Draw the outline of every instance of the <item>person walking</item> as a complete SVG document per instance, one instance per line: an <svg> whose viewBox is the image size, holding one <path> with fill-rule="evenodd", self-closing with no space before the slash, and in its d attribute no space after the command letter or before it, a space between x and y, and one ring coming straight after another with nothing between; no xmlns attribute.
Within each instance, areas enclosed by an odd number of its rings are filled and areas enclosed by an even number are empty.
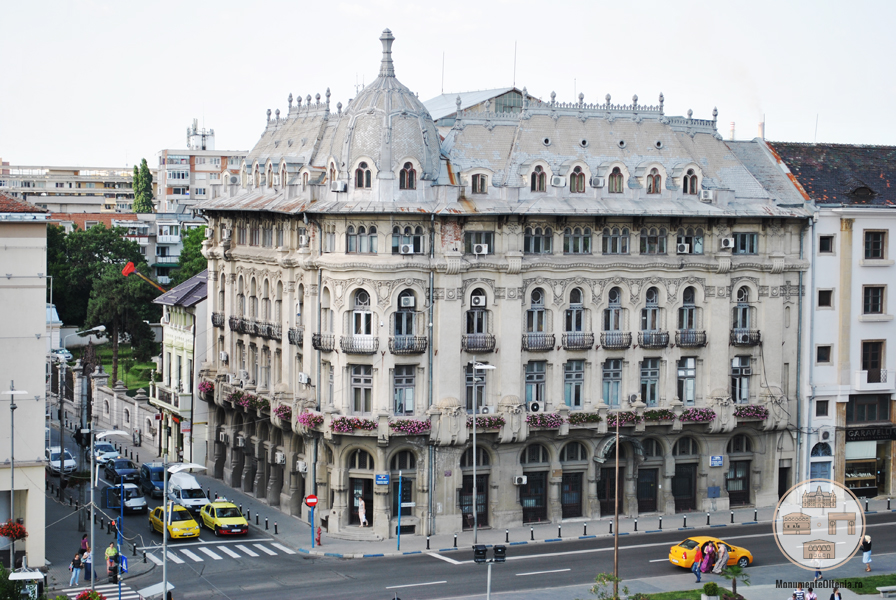
<svg viewBox="0 0 896 600"><path fill-rule="evenodd" d="M729 553L727 547L724 543L720 543L718 553L715 565L712 572L716 574L720 574L722 570L726 568L728 561L729 557Z"/></svg>
<svg viewBox="0 0 896 600"><path fill-rule="evenodd" d="M359 494L357 497L358 501L358 511L360 527L370 526L369 525L366 515L366 506L364 500Z"/></svg>
<svg viewBox="0 0 896 600"><path fill-rule="evenodd" d="M707 542L703 548L704 558L702 562L701 569L702 573L707 573L711 571L714 565L715 554L715 545L711 542Z"/></svg>
<svg viewBox="0 0 896 600"><path fill-rule="evenodd" d="M69 568L72 574L70 579L69 586L72 587L77 584L77 583L80 578L81 569L82 565L80 553L76 553L71 563Z"/></svg>
<svg viewBox="0 0 896 600"><path fill-rule="evenodd" d="M865 535L862 542L863 562L866 567L866 572L871 572L872 552L872 546L871 539L870 535Z"/></svg>
<svg viewBox="0 0 896 600"><path fill-rule="evenodd" d="M818 600L818 599L817 595L813 592L813 587L809 587L805 596L806 600Z"/></svg>
<svg viewBox="0 0 896 600"><path fill-rule="evenodd" d="M798 600L805 600L805 592L803 588L802 584L798 584L798 586L795 592L794 593L794 597Z"/></svg>
<svg viewBox="0 0 896 600"><path fill-rule="evenodd" d="M88 534L84 533L80 542L80 551L82 554L85 552L89 549L89 543Z"/></svg>
<svg viewBox="0 0 896 600"><path fill-rule="evenodd" d="M694 559L691 568L692 573L696 576L696 583L701 583L701 564L703 559L703 555L699 546L698 545L695 549Z"/></svg>
<svg viewBox="0 0 896 600"><path fill-rule="evenodd" d="M91 573L93 573L93 578L95 581L99 579L93 567L92 558L92 549L88 549L88 551L82 554L82 570L84 574L84 578L85 582L89 582L91 577Z"/></svg>
<svg viewBox="0 0 896 600"><path fill-rule="evenodd" d="M835 587L831 595L829 600L842 600L842 596L839 591L839 588Z"/></svg>
<svg viewBox="0 0 896 600"><path fill-rule="evenodd" d="M114 541L109 543L109 547L105 550L105 556L107 564L107 574L112 580L115 576L117 557L118 552Z"/></svg>

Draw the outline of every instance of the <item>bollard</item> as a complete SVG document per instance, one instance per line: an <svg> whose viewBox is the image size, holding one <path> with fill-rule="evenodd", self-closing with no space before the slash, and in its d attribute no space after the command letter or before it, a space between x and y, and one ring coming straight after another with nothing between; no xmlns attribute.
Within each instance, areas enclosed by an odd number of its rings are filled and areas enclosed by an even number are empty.
<svg viewBox="0 0 896 600"><path fill-rule="evenodd" d="M609 532L612 536L613 532L613 521L610 521L609 526Z"/></svg>
<svg viewBox="0 0 896 600"><path fill-rule="evenodd" d="M454 537L454 548L457 548L457 535L455 532Z"/></svg>
<svg viewBox="0 0 896 600"><path fill-rule="evenodd" d="M867 499L865 499L865 512L867 512L869 511L869 507L868 504L869 504Z"/></svg>
<svg viewBox="0 0 896 600"><path fill-rule="evenodd" d="M250 522L251 520L251 510L249 509L247 509L247 513L246 520Z"/></svg>
<svg viewBox="0 0 896 600"><path fill-rule="evenodd" d="M890 506L891 500L889 497L887 500L887 510L891 510Z"/></svg>
<svg viewBox="0 0 896 600"><path fill-rule="evenodd" d="M73 505L73 499L70 495L69 499L69 503L71 508ZM866 502L866 513L867 511L867 500Z"/></svg>
<svg viewBox="0 0 896 600"><path fill-rule="evenodd" d="M562 538L561 527L562 526L558 525L558 538Z"/></svg>
<svg viewBox="0 0 896 600"><path fill-rule="evenodd" d="M78 501L76 502L75 503L75 512L76 512L80 511L80 502Z"/></svg>
<svg viewBox="0 0 896 600"><path fill-rule="evenodd" d="M265 530L268 530L269 528L268 522L268 518L266 516L265 521Z"/></svg>
<svg viewBox="0 0 896 600"><path fill-rule="evenodd" d="M104 529L105 527L104 517L103 519L101 516L100 521L100 529Z"/></svg>
<svg viewBox="0 0 896 600"><path fill-rule="evenodd" d="M139 462L139 453L138 453L134 456L136 456L135 460L138 464Z"/></svg>
<svg viewBox="0 0 896 600"><path fill-rule="evenodd" d="M107 524L106 529L107 527L107 534L110 535L111 535L112 531L112 523L111 521Z"/></svg>
<svg viewBox="0 0 896 600"><path fill-rule="evenodd" d="M754 522L758 522L758 517L757 519L758 513L758 509L754 509Z"/></svg>
<svg viewBox="0 0 896 600"><path fill-rule="evenodd" d="M659 519L659 530L662 530L662 516L660 516Z"/></svg>
<svg viewBox="0 0 896 600"><path fill-rule="evenodd" d="M509 543L509 529L505 529L505 543Z"/></svg>
<svg viewBox="0 0 896 600"><path fill-rule="evenodd" d="M145 550L143 553L143 563L145 563L147 562L147 558Z"/></svg>
<svg viewBox="0 0 896 600"><path fill-rule="evenodd" d="M706 524L708 527L710 524L710 513L707 513L706 516L707 517Z"/></svg>
<svg viewBox="0 0 896 600"><path fill-rule="evenodd" d="M276 520L274 523L274 529L275 535L278 535L278 526Z"/></svg>
<svg viewBox="0 0 896 600"><path fill-rule="evenodd" d="M429 550L430 550L430 536L427 536L426 540L427 544L426 549Z"/></svg>
<svg viewBox="0 0 896 600"><path fill-rule="evenodd" d="M733 525L734 521L734 513L735 512L731 511L730 516L730 521Z"/></svg>
<svg viewBox="0 0 896 600"><path fill-rule="evenodd" d="M534 541L534 527L530 527L530 540Z"/></svg>
<svg viewBox="0 0 896 600"><path fill-rule="evenodd" d="M638 521L636 517L634 520L634 531L637 532L638 530Z"/></svg>
<svg viewBox="0 0 896 600"><path fill-rule="evenodd" d="M239 505L240 513L240 514L244 514L243 511L243 505L241 504Z"/></svg>
<svg viewBox="0 0 896 600"><path fill-rule="evenodd" d="M97 516L96 512L94 512L93 519L94 524L96 524L97 520Z"/></svg>
<svg viewBox="0 0 896 600"><path fill-rule="evenodd" d="M137 548L135 543L132 547L133 549L132 556L136 557L137 555Z"/></svg>
<svg viewBox="0 0 896 600"><path fill-rule="evenodd" d="M208 488L207 486L206 497L210 499L211 498L211 494L209 486ZM242 512L242 509L241 510Z"/></svg>
<svg viewBox="0 0 896 600"><path fill-rule="evenodd" d="M256 511L256 516L255 520L257 527L259 524L259 515Z"/></svg>
<svg viewBox="0 0 896 600"><path fill-rule="evenodd" d="M687 528L687 515L684 515L683 518L683 527Z"/></svg>

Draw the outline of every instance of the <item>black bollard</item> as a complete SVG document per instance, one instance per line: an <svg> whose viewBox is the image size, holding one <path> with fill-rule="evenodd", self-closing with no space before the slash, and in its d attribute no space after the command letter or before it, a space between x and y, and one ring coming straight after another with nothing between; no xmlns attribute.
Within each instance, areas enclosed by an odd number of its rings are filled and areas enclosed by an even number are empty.
<svg viewBox="0 0 896 600"><path fill-rule="evenodd" d="M137 555L137 548L135 543L132 547L133 549L132 556L136 557Z"/></svg>
<svg viewBox="0 0 896 600"><path fill-rule="evenodd" d="M561 526L559 524L558 526L558 538L562 538L561 530Z"/></svg>
<svg viewBox="0 0 896 600"><path fill-rule="evenodd" d="M427 536L426 540L427 544L426 549L429 550L430 550L430 536Z"/></svg>
<svg viewBox="0 0 896 600"><path fill-rule="evenodd" d="M509 543L509 529L505 529L505 543Z"/></svg>
<svg viewBox="0 0 896 600"><path fill-rule="evenodd" d="M97 515L94 511L93 520L94 524L96 524L97 520Z"/></svg>
<svg viewBox="0 0 896 600"><path fill-rule="evenodd" d="M246 517L247 521L251 521L251 510L247 509L247 515Z"/></svg>
<svg viewBox="0 0 896 600"><path fill-rule="evenodd" d="M268 530L269 528L268 519L266 516L265 521L265 530Z"/></svg>
<svg viewBox="0 0 896 600"><path fill-rule="evenodd" d="M143 553L143 563L145 563L147 562L147 558L145 550Z"/></svg>
<svg viewBox="0 0 896 600"><path fill-rule="evenodd" d="M534 527L530 527L530 540L534 541Z"/></svg>
<svg viewBox="0 0 896 600"><path fill-rule="evenodd" d="M457 548L457 535L455 532L454 537L454 543L453 547L456 548Z"/></svg>
<svg viewBox="0 0 896 600"><path fill-rule="evenodd" d="M256 525L259 525L259 515L260 514L256 513L256 520L255 518Z"/></svg>
<svg viewBox="0 0 896 600"><path fill-rule="evenodd" d="M706 524L708 527L710 524L710 513L707 513L706 516L707 517Z"/></svg>
<svg viewBox="0 0 896 600"><path fill-rule="evenodd" d="M684 515L683 518L683 527L687 528L687 515Z"/></svg>
<svg viewBox="0 0 896 600"><path fill-rule="evenodd" d="M659 519L659 530L662 530L662 516L660 516Z"/></svg>
<svg viewBox="0 0 896 600"><path fill-rule="evenodd" d="M243 505L241 504L239 505L240 513L243 514Z"/></svg>
<svg viewBox="0 0 896 600"><path fill-rule="evenodd" d="M276 520L274 523L274 529L275 535L278 535L278 526Z"/></svg>
<svg viewBox="0 0 896 600"><path fill-rule="evenodd" d="M730 521L733 525L734 521L734 513L735 512L731 511L730 515Z"/></svg>
<svg viewBox="0 0 896 600"><path fill-rule="evenodd" d="M891 510L890 506L891 500L892 499L888 498L887 503L887 510Z"/></svg>
<svg viewBox="0 0 896 600"><path fill-rule="evenodd" d="M211 494L210 489L211 488L207 487L206 497L210 499L211 498ZM242 512L242 507L241 510Z"/></svg>
<svg viewBox="0 0 896 600"><path fill-rule="evenodd" d="M583 531L583 535L587 536L587 523L585 523L584 526Z"/></svg>
<svg viewBox="0 0 896 600"><path fill-rule="evenodd" d="M756 509L754 509L754 522L758 522L758 510Z"/></svg>
<svg viewBox="0 0 896 600"><path fill-rule="evenodd" d="M613 521L610 521L609 526L609 532L612 536L613 532Z"/></svg>
<svg viewBox="0 0 896 600"><path fill-rule="evenodd" d="M634 519L634 531L636 532L638 531L637 524L637 519L638 518Z"/></svg>
<svg viewBox="0 0 896 600"><path fill-rule="evenodd" d="M136 456L135 460L138 464L139 462L139 453L138 453L134 456Z"/></svg>
<svg viewBox="0 0 896 600"><path fill-rule="evenodd" d="M868 499L865 499L865 512L868 512L869 510L869 503Z"/></svg>

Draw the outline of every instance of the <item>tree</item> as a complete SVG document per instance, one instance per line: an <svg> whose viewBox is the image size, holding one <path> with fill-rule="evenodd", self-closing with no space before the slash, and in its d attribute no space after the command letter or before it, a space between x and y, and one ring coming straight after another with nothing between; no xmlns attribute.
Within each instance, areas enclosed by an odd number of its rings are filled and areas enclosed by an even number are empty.
<svg viewBox="0 0 896 600"><path fill-rule="evenodd" d="M128 337L137 354L149 355L154 353L153 331L146 321L158 319L160 308L151 302L159 293L138 277L123 277L120 265L106 265L94 283L88 305L86 326L93 327L101 324L106 326L106 334L110 337L112 348L112 382L118 381L118 355L119 339L124 336ZM146 263L141 263L137 268L146 270Z"/></svg>
<svg viewBox="0 0 896 600"><path fill-rule="evenodd" d="M132 183L134 195L133 209L135 213L152 213L154 209L153 205L152 176L145 158L141 162L140 166L134 165L133 181Z"/></svg>
<svg viewBox="0 0 896 600"><path fill-rule="evenodd" d="M737 597L737 581L740 580L745 585L750 586L750 578L743 568L737 565L731 565L722 570L720 574L727 580L731 581L732 587L732 592L735 598Z"/></svg>
<svg viewBox="0 0 896 600"><path fill-rule="evenodd" d="M201 254L202 244L205 238L206 226L203 226L191 229L183 236L182 241L183 246L178 261L178 268L172 272L172 287L185 281L201 272L207 268L207 259Z"/></svg>
<svg viewBox="0 0 896 600"><path fill-rule="evenodd" d="M16 600L22 597L23 585L21 581L11 580L9 578L10 572L5 569L4 567L0 566L0 600Z"/></svg>

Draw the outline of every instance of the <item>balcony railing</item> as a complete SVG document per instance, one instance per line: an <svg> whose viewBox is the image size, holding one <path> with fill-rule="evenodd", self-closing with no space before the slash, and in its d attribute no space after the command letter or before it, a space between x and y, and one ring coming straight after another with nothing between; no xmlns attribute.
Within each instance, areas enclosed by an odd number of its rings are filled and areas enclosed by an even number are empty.
<svg viewBox="0 0 896 600"><path fill-rule="evenodd" d="M331 334L324 334L314 333L312 336L312 347L323 352L329 352L334 350L335 346L335 336Z"/></svg>
<svg viewBox="0 0 896 600"><path fill-rule="evenodd" d="M738 329L732 329L730 336L730 344L736 346L756 346L761 342L760 330Z"/></svg>
<svg viewBox="0 0 896 600"><path fill-rule="evenodd" d="M288 331L288 340L290 344L301 347L303 344L304 330L301 326L297 328L290 328Z"/></svg>
<svg viewBox="0 0 896 600"><path fill-rule="evenodd" d="M242 319L237 316L229 316L229 324L230 330L239 333L241 332L241 323Z"/></svg>
<svg viewBox="0 0 896 600"><path fill-rule="evenodd" d="M495 336L491 334L466 334L462 336L462 346L465 351L474 353L479 352L493 352L495 348Z"/></svg>
<svg viewBox="0 0 896 600"><path fill-rule="evenodd" d="M160 385L156 385L156 397L158 401L167 404L176 408L179 408L179 394L164 388Z"/></svg>
<svg viewBox="0 0 896 600"><path fill-rule="evenodd" d="M213 326L216 327L223 328L225 321L225 317L223 312L213 312L211 316Z"/></svg>
<svg viewBox="0 0 896 600"><path fill-rule="evenodd" d="M575 332L570 332L562 335L562 344L564 349L571 350L587 350L593 348L595 339L593 333Z"/></svg>
<svg viewBox="0 0 896 600"><path fill-rule="evenodd" d="M389 349L392 354L420 354L426 351L428 342L426 336L406 336L398 336L390 337L389 342Z"/></svg>
<svg viewBox="0 0 896 600"><path fill-rule="evenodd" d="M379 344L379 339L372 336L341 336L340 341L340 346L343 352L347 354L373 354L378 350Z"/></svg>
<svg viewBox="0 0 896 600"><path fill-rule="evenodd" d="M890 391L896 388L896 383L893 370L881 369L870 369L866 370L858 370L854 372L854 387L856 391Z"/></svg>
<svg viewBox="0 0 896 600"><path fill-rule="evenodd" d="M522 336L522 346L523 350L534 352L544 352L552 350L554 347L555 336L553 334L535 333L524 333Z"/></svg>
<svg viewBox="0 0 896 600"><path fill-rule="evenodd" d="M276 341L282 341L282 325L278 324L270 323L268 325L268 339Z"/></svg>
<svg viewBox="0 0 896 600"><path fill-rule="evenodd" d="M677 330L675 336L675 342L677 346L687 348L694 348L706 346L707 339L705 331L689 330Z"/></svg>
<svg viewBox="0 0 896 600"><path fill-rule="evenodd" d="M632 335L628 332L624 332L613 331L609 332L603 332L600 336L600 345L605 349L625 349L631 347Z"/></svg>
<svg viewBox="0 0 896 600"><path fill-rule="evenodd" d="M641 331L638 335L638 343L642 348L655 349L664 348L668 346L669 340L669 333L664 331Z"/></svg>

